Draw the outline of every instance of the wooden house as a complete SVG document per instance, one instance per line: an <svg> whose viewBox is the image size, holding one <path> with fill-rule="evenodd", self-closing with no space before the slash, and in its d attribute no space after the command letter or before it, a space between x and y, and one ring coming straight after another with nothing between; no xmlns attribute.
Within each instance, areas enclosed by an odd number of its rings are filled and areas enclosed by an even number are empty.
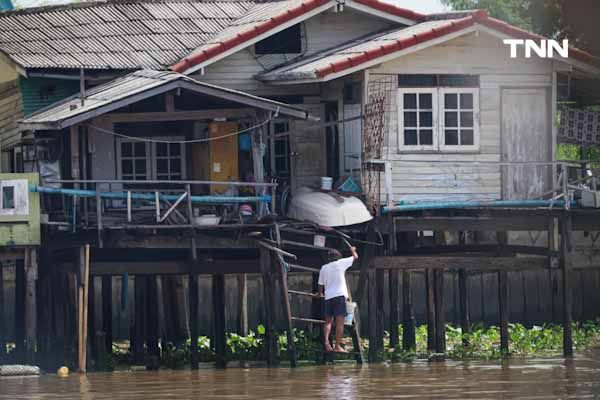
<svg viewBox="0 0 600 400"><path fill-rule="evenodd" d="M425 15L378 0L282 0L270 1L218 0L108 0L0 13L0 140L4 168L17 173L33 167L41 173L44 263L69 276L82 274L78 267L86 263L82 246L92 244L91 274L101 276L136 274L136 304L156 304L156 274L189 274L192 344L198 333L198 274L213 274L213 311L217 359L224 364L225 308L223 274L262 273L269 345L273 345L274 288L265 247L281 256L279 228L255 217L285 213L285 197L302 186L318 186L321 177L354 177L373 213L389 212L372 225L384 235L387 254L396 255L401 232L446 231L548 231L546 245L523 248L505 239L493 256L507 255L491 265L505 270L515 267L518 252L531 252L545 260L524 260L537 267L556 256L554 195L543 214L518 212L492 216L464 215L390 217L395 205L417 202L529 201L557 188L557 106L561 80L600 79L600 59L572 47L568 58L512 57L503 39L542 39L478 11ZM359 298L369 277L369 317L376 318L384 303L374 292L383 284L383 270L398 271L399 262L413 267L421 261L375 257L375 251L365 249L370 256L362 265ZM427 278L428 297L427 318L432 327L443 323L443 271L447 266L484 264L483 259L431 260L442 272ZM157 320L152 312L136 312L133 344L136 354L157 352ZM96 316L95 326L107 332L106 344L112 343L110 298ZM303 261L318 265L322 249L312 243L295 244L305 250ZM405 322L414 324L410 295L411 276L404 274ZM573 215L574 230L594 230L597 216ZM372 343L383 343L381 319L368 322ZM42 286L47 296L66 287L47 275ZM375 233L358 230L357 243L370 247ZM202 215L214 215L229 224L202 226ZM560 189L568 197L567 172L563 171ZM54 327L48 340L62 340L60 328ZM270 240L257 247L252 233ZM390 280L398 290L398 274L389 272ZM103 290L112 286L111 278L103 279ZM245 292L245 278L239 280L241 297ZM81 281L65 284L71 292ZM506 311L498 312L506 329ZM197 352L192 348L193 365L197 365ZM343 242L336 236L330 246ZM436 338L444 339L441 327Z"/></svg>

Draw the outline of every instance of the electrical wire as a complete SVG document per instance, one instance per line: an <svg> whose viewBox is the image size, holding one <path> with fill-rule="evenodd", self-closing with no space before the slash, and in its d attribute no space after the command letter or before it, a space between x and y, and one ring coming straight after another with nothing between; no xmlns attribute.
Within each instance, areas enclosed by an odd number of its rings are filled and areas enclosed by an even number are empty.
<svg viewBox="0 0 600 400"><path fill-rule="evenodd" d="M175 141L142 138L119 133L96 126L92 124L88 124L88 126L99 132L119 137L142 142L172 144L182 144L199 143L208 142L242 134L249 131L259 128L267 124L278 116L279 108L277 108L275 114L270 115L267 119L259 123L239 131L226 134L221 136L202 139L182 140L173 140Z"/></svg>

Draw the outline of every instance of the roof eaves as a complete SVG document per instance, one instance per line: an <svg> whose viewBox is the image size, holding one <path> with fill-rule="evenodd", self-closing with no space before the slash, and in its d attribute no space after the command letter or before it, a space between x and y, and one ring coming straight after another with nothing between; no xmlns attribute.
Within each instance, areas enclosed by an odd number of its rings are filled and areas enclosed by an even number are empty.
<svg viewBox="0 0 600 400"><path fill-rule="evenodd" d="M416 22L421 20L426 17L426 15L407 9L396 6L396 5L378 0L351 0L357 3L361 4L392 15L408 19Z"/></svg>

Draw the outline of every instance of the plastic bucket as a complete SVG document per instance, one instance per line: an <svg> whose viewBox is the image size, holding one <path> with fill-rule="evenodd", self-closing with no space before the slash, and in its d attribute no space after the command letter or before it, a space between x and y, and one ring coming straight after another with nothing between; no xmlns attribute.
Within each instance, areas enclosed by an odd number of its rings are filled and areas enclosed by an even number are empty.
<svg viewBox="0 0 600 400"><path fill-rule="evenodd" d="M324 190L332 190L333 184L333 178L329 177L321 177L321 189Z"/></svg>
<svg viewBox="0 0 600 400"><path fill-rule="evenodd" d="M344 324L347 325L352 325L353 323L354 318L354 314L357 304L354 302L346 301L346 314Z"/></svg>

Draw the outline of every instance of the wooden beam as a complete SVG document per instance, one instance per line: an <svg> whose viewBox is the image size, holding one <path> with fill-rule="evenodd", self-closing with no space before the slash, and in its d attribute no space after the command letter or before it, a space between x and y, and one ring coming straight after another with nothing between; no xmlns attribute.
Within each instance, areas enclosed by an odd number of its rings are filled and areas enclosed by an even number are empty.
<svg viewBox="0 0 600 400"><path fill-rule="evenodd" d="M188 260L182 260L178 261L142 261L138 262L98 261L91 263L91 274L96 275L120 275L127 273L132 275L147 274L158 274L162 275L171 274L188 274L192 269L193 263ZM259 266L257 260L253 259L233 259L227 260L198 261L194 271L199 274L226 274L255 273L259 273ZM65 268L69 267L67 262Z"/></svg>
<svg viewBox="0 0 600 400"><path fill-rule="evenodd" d="M448 257L426 256L397 256L393 257L385 256L378 256L373 259L371 263L371 268L382 269L421 270L426 268L435 269L459 269L463 268L473 270L487 271L506 270L525 270L548 269L547 259L543 257Z"/></svg>
<svg viewBox="0 0 600 400"><path fill-rule="evenodd" d="M460 216L452 217L438 216L424 217L394 217L395 228L397 232L432 231L494 231L501 230L506 231L510 230L515 231L546 231L549 217L550 216L534 215L526 217L521 215L517 216L506 216L466 217Z"/></svg>
<svg viewBox="0 0 600 400"><path fill-rule="evenodd" d="M149 112L129 113L113 113L105 115L103 118L109 120L114 123L131 122L152 122L173 121L202 120L220 118L236 119L247 118L253 118L256 114L255 110L248 108L238 108L234 109L220 109L208 110L186 111Z"/></svg>

